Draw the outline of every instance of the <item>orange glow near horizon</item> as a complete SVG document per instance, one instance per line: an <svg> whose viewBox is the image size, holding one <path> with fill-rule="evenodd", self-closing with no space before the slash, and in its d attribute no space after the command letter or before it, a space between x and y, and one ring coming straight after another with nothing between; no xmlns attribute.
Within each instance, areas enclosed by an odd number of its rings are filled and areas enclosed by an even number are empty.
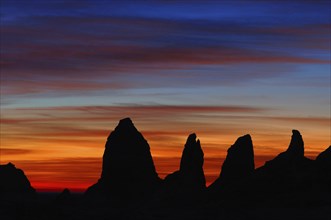
<svg viewBox="0 0 331 220"><path fill-rule="evenodd" d="M206 109L190 109L182 112L168 108L164 110L153 108L146 112L142 111L131 111L136 113L132 118L135 125L149 143L155 166L158 173L161 178L179 169L180 158L187 136L191 133L195 132L200 140L204 153L205 160L204 167L207 185L211 184L219 175L222 164L227 154L227 150L236 140L240 136L250 133L253 141L256 168L262 166L266 161L271 159L281 152L286 150L290 141L292 128L299 129L305 142L305 155L313 159L329 146L330 140L328 132L328 120L321 118L289 118L285 119L280 117L259 117L248 109L243 109L236 113L229 114L233 109L212 108ZM14 111L1 121L1 164L11 162L24 171L33 186L38 191L60 191L66 188L76 192L83 192L100 178L103 153L106 139L109 134L110 126L112 131L118 123L114 118L122 118L123 107L119 113L113 115L109 123L105 121L105 115L110 109L103 110L99 109L92 111L82 112L76 109L66 109L55 113L50 109L24 110L24 118L18 118L18 109ZM163 111L168 112L167 116L159 120L157 114L163 114ZM210 110L217 120L210 117ZM273 123L274 126L265 126ZM253 129L249 126L253 124Z"/></svg>

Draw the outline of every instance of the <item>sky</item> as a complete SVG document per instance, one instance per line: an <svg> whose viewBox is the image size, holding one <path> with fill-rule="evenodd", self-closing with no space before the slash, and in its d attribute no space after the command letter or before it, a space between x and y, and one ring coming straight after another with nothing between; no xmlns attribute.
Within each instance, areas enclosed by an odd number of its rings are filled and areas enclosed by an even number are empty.
<svg viewBox="0 0 331 220"><path fill-rule="evenodd" d="M100 178L103 151L107 137L122 118L129 117L148 142L158 174L162 178L178 169L183 146L189 134L195 132L200 140L205 158L204 169L208 185L212 183L219 175L227 150L240 135L251 134L253 142L256 168L288 148L292 129L298 129L302 134L305 144L305 155L313 159L330 145L331 137L330 8L330 1L277 1L273 0L229 1L156 1L50 0L0 0L1 124L0 164L11 162L24 171L37 191L59 191L65 188L81 192Z"/></svg>

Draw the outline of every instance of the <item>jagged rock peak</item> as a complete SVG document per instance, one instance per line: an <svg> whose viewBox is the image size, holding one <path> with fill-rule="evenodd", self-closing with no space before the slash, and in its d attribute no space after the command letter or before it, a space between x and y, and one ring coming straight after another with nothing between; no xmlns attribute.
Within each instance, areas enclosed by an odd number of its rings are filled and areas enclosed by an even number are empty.
<svg viewBox="0 0 331 220"><path fill-rule="evenodd" d="M234 144L228 149L228 153L226 158L222 166L222 170L220 176L221 180L228 180L242 178L253 173L255 168L254 159L254 154L252 141L251 136L248 134L238 138Z"/></svg>
<svg viewBox="0 0 331 220"><path fill-rule="evenodd" d="M5 165L0 165L2 166L8 168L6 169L11 169L15 168L16 169L15 165L12 163L10 162Z"/></svg>
<svg viewBox="0 0 331 220"><path fill-rule="evenodd" d="M238 138L233 146L242 147L250 147L251 144L252 146L252 140L250 135L248 134L245 135Z"/></svg>
<svg viewBox="0 0 331 220"><path fill-rule="evenodd" d="M182 155L180 167L180 171L192 170L193 169L198 168L202 168L204 160L204 154L203 152L200 144L200 140L196 140L197 137L195 133L191 133L193 134L190 134L186 142Z"/></svg>
<svg viewBox="0 0 331 220"><path fill-rule="evenodd" d="M114 132L125 131L129 131L136 132L138 131L134 125L132 121L128 116L127 118L121 119L116 127Z"/></svg>
<svg viewBox="0 0 331 220"><path fill-rule="evenodd" d="M121 119L119 122L118 126L125 127L129 127L134 126L132 121L128 116L127 118Z"/></svg>
<svg viewBox="0 0 331 220"><path fill-rule="evenodd" d="M115 130L110 133L107 140L103 157L103 162L101 176L97 184L94 185L88 189L87 194L96 192L102 194L106 193L109 196L115 195L120 196L124 195L132 197L145 194L153 189L159 184L160 180L156 171L150 151L149 145L143 136L135 127L130 118L125 118L120 120Z"/></svg>
<svg viewBox="0 0 331 220"><path fill-rule="evenodd" d="M204 154L199 141L195 133L191 133L188 137L182 153L180 164L180 170L168 175L165 179L165 187L171 189L170 192L183 193L193 193L200 192L205 189L206 185L205 177L203 169L204 158Z"/></svg>
<svg viewBox="0 0 331 220"><path fill-rule="evenodd" d="M299 131L297 130L292 130L292 136L290 144L286 152L292 156L297 155L295 156L303 157L304 155L304 143L301 135Z"/></svg>
<svg viewBox="0 0 331 220"><path fill-rule="evenodd" d="M157 176L154 165L151 155L149 146L147 142L144 138L142 134L136 129L130 118L125 118L120 121L118 125L115 129L109 136L106 145L103 160L103 173L107 176L113 173L117 173L117 169L121 169L125 171L122 175L126 175L124 173L128 172L133 175L138 175L139 171L147 175L147 173L153 176Z"/></svg>
<svg viewBox="0 0 331 220"><path fill-rule="evenodd" d="M185 146L185 147L189 147L193 145L197 142L196 139L197 137L195 133L192 133L192 135L191 133L187 139Z"/></svg>

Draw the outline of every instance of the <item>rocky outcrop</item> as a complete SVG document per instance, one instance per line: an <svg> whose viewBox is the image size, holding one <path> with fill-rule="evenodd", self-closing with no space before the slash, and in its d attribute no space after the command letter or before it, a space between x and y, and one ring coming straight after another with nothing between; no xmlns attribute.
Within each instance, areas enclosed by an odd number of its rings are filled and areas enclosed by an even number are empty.
<svg viewBox="0 0 331 220"><path fill-rule="evenodd" d="M251 137L249 134L243 136L238 138L236 141L228 150L227 156L222 166L221 172L219 178L210 186L210 190L217 191L225 185L237 185L241 180L246 178L253 174L255 168L254 159L254 152Z"/></svg>
<svg viewBox="0 0 331 220"><path fill-rule="evenodd" d="M299 158L304 156L304 143L301 135L299 131L297 130L292 130L292 134L291 141L288 148L285 153L288 157L295 158Z"/></svg>
<svg viewBox="0 0 331 220"><path fill-rule="evenodd" d="M204 154L201 147L199 140L196 140L196 134L192 133L194 134L190 134L184 147L180 163L180 167L179 171L177 171L169 175L165 178L165 186L177 191L197 191L205 189L205 178L203 168L204 158Z"/></svg>
<svg viewBox="0 0 331 220"><path fill-rule="evenodd" d="M127 198L143 197L153 192L154 189L159 185L160 181L154 165L150 151L150 148L143 136L135 127L130 118L126 118L121 120L116 128L109 136L107 140L103 157L103 161L101 177L98 182L87 190L86 195L100 195L114 198L129 199Z"/></svg>
<svg viewBox="0 0 331 220"><path fill-rule="evenodd" d="M21 169L17 169L14 164L10 163L9 163L5 165L0 165L0 194L3 195L8 195L13 196L15 193L15 195L30 196L35 194L35 190L31 185L28 179L25 175L23 171Z"/></svg>
<svg viewBox="0 0 331 220"><path fill-rule="evenodd" d="M226 158L222 166L222 169L220 174L220 178L224 181L231 181L241 179L246 177L250 175L254 172L255 167L254 160L254 154L252 141L250 135L244 135L246 136L239 137L235 143L228 149L228 153Z"/></svg>
<svg viewBox="0 0 331 220"><path fill-rule="evenodd" d="M266 162L264 166L259 169L260 170L268 170L269 173L277 173L281 174L285 172L286 171L290 172L294 172L294 170L299 169L303 167L312 160L307 159L309 158L304 157L304 143L301 135L299 131L295 130L292 130L292 134L291 141L287 150L286 151L281 153L276 157L272 160Z"/></svg>
<svg viewBox="0 0 331 220"><path fill-rule="evenodd" d="M266 162L265 165L259 168L255 171L254 180L252 183L252 187L257 192L263 193L263 195L267 195L267 193L272 193L279 194L291 192L297 192L301 190L307 190L311 187L312 177L311 173L313 172L314 165L314 161L309 159L304 156L304 143L300 132L296 130L292 130L292 134L291 141L287 150L281 153L272 160Z"/></svg>

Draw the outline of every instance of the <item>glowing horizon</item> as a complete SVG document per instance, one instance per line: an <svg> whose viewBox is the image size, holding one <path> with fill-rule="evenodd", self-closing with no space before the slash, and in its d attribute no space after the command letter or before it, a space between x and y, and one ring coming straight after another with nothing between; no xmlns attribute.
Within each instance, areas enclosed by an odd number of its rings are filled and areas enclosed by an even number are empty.
<svg viewBox="0 0 331 220"><path fill-rule="evenodd" d="M47 191L60 191L66 188L78 192L82 192L98 180L101 174L102 158L105 143L108 136L107 132L96 129L95 131L82 129L66 133L68 131L62 131L61 136L57 133L52 134L59 137L56 144L68 143L63 149L51 150L39 149L36 158L32 158L26 159L26 155L33 154L37 154L17 148L1 148L2 154L1 163L13 162L17 168L23 169L30 180L32 185L40 192ZM180 160L186 139L190 132L168 131L159 131L139 130L149 143L155 167L157 172L161 178L179 169ZM204 132L199 129L202 135L196 132L203 148L205 157L204 168L207 186L211 184L218 177L221 170L221 166L227 154L227 150L235 141L239 137L229 133L223 133L223 140L218 140L215 136L222 135L215 132ZM285 135L281 133L270 136L263 137L263 132L252 135L254 149L255 168L262 166L268 160L270 160L280 153L286 150L289 144L291 136L291 129ZM322 146L329 142L327 140L316 143L314 138L305 137L303 133L305 145L305 156L309 158L314 159L320 153L325 150L328 146ZM36 145L41 146L48 143L50 148L57 148L52 146L53 140L42 140L38 139L34 141ZM56 157L57 151L61 152L62 158ZM93 152L88 149L88 146L94 146ZM178 129L179 124L172 126ZM265 144L273 141L273 145ZM69 153L65 148L71 149ZM72 150L76 147L78 151ZM66 138L61 141L61 137ZM88 144L83 143L88 140ZM87 151L82 154L82 150ZM70 145L68 142L74 142ZM13 161L13 155L16 155ZM257 138L258 142L253 139ZM239 136L245 135L244 133Z"/></svg>

